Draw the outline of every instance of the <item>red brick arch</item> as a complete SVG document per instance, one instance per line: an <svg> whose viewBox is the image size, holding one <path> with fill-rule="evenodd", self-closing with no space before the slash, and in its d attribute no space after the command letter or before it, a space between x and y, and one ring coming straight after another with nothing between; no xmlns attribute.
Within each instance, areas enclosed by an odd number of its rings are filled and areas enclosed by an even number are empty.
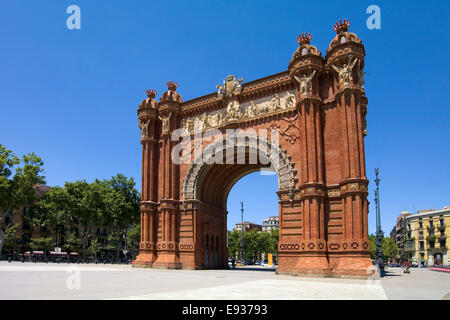
<svg viewBox="0 0 450 320"><path fill-rule="evenodd" d="M293 55L287 71L245 83L233 76L226 77L216 92L184 102L177 91L177 83L168 82L168 89L157 102L153 90L148 90L148 98L141 103L138 112L143 152L142 158L141 251L133 266L161 268L225 268L227 264L226 231L226 199L233 184L243 176L267 166L263 160L276 155L280 161L271 166L278 176L279 188L278 192L280 227L277 274L367 277L370 273L371 261L369 257L367 188L368 182L365 171L364 139L366 132L367 99L363 85L364 47L356 35L347 31L349 24L345 21L334 26L337 34L330 44L325 57L310 43L311 35L303 34L298 37L299 46ZM195 163L196 156L188 152L187 157L191 162L175 162L172 155L180 145L175 134L179 128L187 129L181 139L190 138L185 145L195 146L195 138L211 129L224 138L202 143L200 154L211 160L218 150L227 151L226 139L231 139L230 129L279 131L278 143L272 143L272 136L265 138L270 144L270 153L263 154L258 163L249 163L249 156L259 151L250 143L244 147L246 162L230 164L216 164Z"/></svg>

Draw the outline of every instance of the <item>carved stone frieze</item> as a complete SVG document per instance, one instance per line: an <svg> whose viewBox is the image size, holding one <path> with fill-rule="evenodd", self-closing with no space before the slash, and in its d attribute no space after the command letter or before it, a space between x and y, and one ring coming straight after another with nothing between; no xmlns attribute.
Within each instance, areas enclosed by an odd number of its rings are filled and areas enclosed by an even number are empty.
<svg viewBox="0 0 450 320"><path fill-rule="evenodd" d="M187 132L192 133L202 131L211 128L217 128L225 125L228 123L238 121L244 121L275 113L289 109L295 108L295 91L287 91L282 93L276 93L271 96L249 101L248 102L240 103L236 100L230 100L226 108L225 108L202 114L194 117L190 117L182 120L181 125Z"/></svg>

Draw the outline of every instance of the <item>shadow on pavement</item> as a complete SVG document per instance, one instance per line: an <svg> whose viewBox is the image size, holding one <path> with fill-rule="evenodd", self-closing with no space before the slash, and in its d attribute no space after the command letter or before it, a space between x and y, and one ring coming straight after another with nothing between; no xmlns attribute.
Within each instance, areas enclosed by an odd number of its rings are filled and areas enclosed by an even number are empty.
<svg viewBox="0 0 450 320"><path fill-rule="evenodd" d="M236 267L235 269L231 269L229 270L244 271L254 271L271 272L275 272L276 270L276 268L267 268L249 267Z"/></svg>

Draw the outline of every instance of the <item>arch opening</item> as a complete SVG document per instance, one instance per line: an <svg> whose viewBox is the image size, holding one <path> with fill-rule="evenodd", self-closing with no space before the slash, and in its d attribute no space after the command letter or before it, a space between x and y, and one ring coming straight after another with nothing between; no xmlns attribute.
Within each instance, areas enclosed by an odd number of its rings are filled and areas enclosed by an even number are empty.
<svg viewBox="0 0 450 320"><path fill-rule="evenodd" d="M234 161L230 163L217 163L205 161L201 164L194 163L186 175L183 187L183 198L184 202L193 201L198 204L197 221L197 232L202 235L197 239L202 239L200 244L204 249L200 251L203 256L198 261L202 263L204 268L208 269L215 268L228 268L228 239L227 216L228 212L227 201L231 190L236 183L247 175L260 171L274 171L277 182L277 186L275 191L288 190L294 186L294 174L293 166L285 153L277 148L270 148L270 152L265 153L250 145L246 145L243 153L234 152ZM278 216L278 210L267 216ZM208 154L208 149L211 145L205 149L204 154ZM249 161L255 158L255 152L257 161ZM220 155L225 157L225 151Z"/></svg>

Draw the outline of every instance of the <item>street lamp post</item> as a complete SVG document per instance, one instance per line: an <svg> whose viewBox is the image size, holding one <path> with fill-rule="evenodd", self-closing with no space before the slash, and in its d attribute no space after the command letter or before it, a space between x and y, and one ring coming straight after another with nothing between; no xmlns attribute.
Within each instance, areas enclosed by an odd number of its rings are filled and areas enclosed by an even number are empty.
<svg viewBox="0 0 450 320"><path fill-rule="evenodd" d="M379 184L380 180L378 176L379 172L379 168L375 168L376 179L375 180L377 187L375 191L376 218L376 236L375 240L376 248L376 257L375 261L378 267L380 272L380 277L385 275L383 254L382 249L383 232L381 229L380 206L380 201Z"/></svg>
<svg viewBox="0 0 450 320"><path fill-rule="evenodd" d="M244 214L243 202L240 202L241 206L241 234L240 249L240 253L241 251L240 258L242 264L244 257L244 225L243 212Z"/></svg>

